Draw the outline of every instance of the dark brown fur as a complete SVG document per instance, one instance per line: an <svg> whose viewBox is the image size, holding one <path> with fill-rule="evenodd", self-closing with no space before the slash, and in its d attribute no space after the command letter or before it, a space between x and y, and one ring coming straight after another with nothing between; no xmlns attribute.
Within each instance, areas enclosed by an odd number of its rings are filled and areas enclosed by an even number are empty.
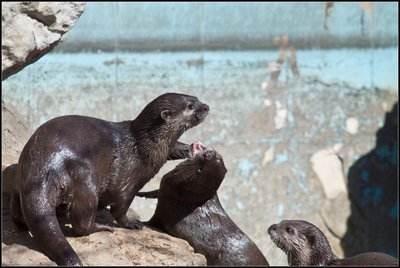
<svg viewBox="0 0 400 268"><path fill-rule="evenodd" d="M33 236L50 258L60 265L82 265L77 255L64 237L56 217L56 208L65 207L74 231L79 235L87 235L101 230L113 231L111 227L94 223L97 207L111 206L110 212L121 227L141 230L142 225L139 221L127 218L126 213L137 192L154 176L168 159L187 158L190 154L190 145L178 142L178 138L188 129L202 122L208 113L208 106L202 103L195 97L181 94L167 93L150 102L134 121L112 122L84 116L64 116L53 119L39 127L26 144L20 156L17 168L16 177L18 188L11 196L11 213L15 223L20 226L27 225Z"/></svg>
<svg viewBox="0 0 400 268"><path fill-rule="evenodd" d="M308 266L312 265L317 266L327 266L340 265L344 266L359 265L373 265L377 266L382 265L398 265L398 259L383 253L373 252L364 253L350 258L339 259L333 252L325 235L314 225L306 221L300 220L283 220L281 223L272 225L268 228L268 232L273 242L287 254L288 261L289 265L298 266Z"/></svg>
<svg viewBox="0 0 400 268"><path fill-rule="evenodd" d="M165 175L162 179L159 190L145 193L139 193L140 196L159 198L155 213L147 224L157 228L171 235L188 241L195 251L205 255L208 265L268 265L267 261L261 252L251 239L241 231L224 210L218 199L217 191L224 178L226 171L222 158L215 150L207 149L198 153L191 159L186 160L180 164L176 168Z"/></svg>

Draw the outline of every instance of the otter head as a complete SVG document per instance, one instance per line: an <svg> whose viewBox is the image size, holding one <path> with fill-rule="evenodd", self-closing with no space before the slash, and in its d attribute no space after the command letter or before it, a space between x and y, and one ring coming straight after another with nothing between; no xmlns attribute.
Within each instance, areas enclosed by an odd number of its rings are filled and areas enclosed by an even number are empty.
<svg viewBox="0 0 400 268"><path fill-rule="evenodd" d="M211 148L207 148L200 143L194 143L192 146L192 153L190 158L184 161L175 167L175 169L164 175L160 187L160 192L167 190L171 192L181 200L187 202L200 202L208 200L215 194L223 180L227 170L224 164L222 156L218 152Z"/></svg>
<svg viewBox="0 0 400 268"><path fill-rule="evenodd" d="M175 93L167 93L158 97L152 101L146 106L133 123L134 127L136 127L135 131L140 128L146 132L162 129L162 133L166 136L176 133L179 137L186 130L199 124L203 121L208 114L209 110L209 106L199 101L197 97L193 96Z"/></svg>
<svg viewBox="0 0 400 268"><path fill-rule="evenodd" d="M325 265L330 261L337 258L332 251L328 241L324 234L314 225L306 221L300 220L284 220L280 223L271 225L268 229L268 233L276 246L284 251L287 255L289 265Z"/></svg>

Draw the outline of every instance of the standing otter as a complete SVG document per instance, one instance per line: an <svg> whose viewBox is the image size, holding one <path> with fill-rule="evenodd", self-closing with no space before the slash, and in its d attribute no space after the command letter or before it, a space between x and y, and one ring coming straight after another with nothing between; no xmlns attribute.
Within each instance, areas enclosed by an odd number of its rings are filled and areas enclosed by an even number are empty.
<svg viewBox="0 0 400 268"><path fill-rule="evenodd" d="M167 93L151 101L133 121L111 122L84 116L65 116L52 119L38 128L24 147L18 162L16 176L16 188L11 198L11 214L15 223L22 227L26 224L33 236L50 258L60 265L82 265L80 260L63 235L56 217L56 208L65 207L76 235L86 235L103 230L112 231L111 227L95 223L96 208L110 205L110 212L121 227L133 229L141 229L142 225L139 221L127 218L126 213L137 192L155 175L167 160L188 157L192 151L190 145L178 142L178 138L188 129L201 123L208 114L209 108L195 97L181 94Z"/></svg>
<svg viewBox="0 0 400 268"><path fill-rule="evenodd" d="M220 203L216 192L222 182L227 171L221 155L214 150L203 146L199 142L192 145L192 157L179 164L175 169L164 175L161 181L159 190L148 192L139 192L138 196L150 198L158 198L158 203L154 215L146 224L159 229L171 235L188 241L195 251L202 254L206 257L208 265L268 265L267 261L261 252L251 239L245 234L239 228L226 213Z"/></svg>
<svg viewBox="0 0 400 268"><path fill-rule="evenodd" d="M289 265L298 266L304 266L315 265L317 266L340 265L398 265L398 259L383 253L371 252L360 254L350 258L340 259L334 254L325 235L314 225L306 221L300 220L284 220L280 223L271 225L268 229L268 232L273 242L287 254L288 261Z"/></svg>

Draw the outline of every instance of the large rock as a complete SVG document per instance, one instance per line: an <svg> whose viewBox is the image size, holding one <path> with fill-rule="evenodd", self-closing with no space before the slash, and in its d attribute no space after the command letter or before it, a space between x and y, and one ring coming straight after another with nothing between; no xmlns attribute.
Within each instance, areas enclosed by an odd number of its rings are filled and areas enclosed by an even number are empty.
<svg viewBox="0 0 400 268"><path fill-rule="evenodd" d="M73 27L84 10L85 2L6 2L2 4L2 80L17 72L26 66L36 61L45 54L53 49L61 40L65 38L65 34Z"/></svg>
<svg viewBox="0 0 400 268"><path fill-rule="evenodd" d="M18 162L18 158L24 146L28 140L32 132L30 125L26 122L18 111L13 106L6 103L2 99L2 170L11 164Z"/></svg>
<svg viewBox="0 0 400 268"><path fill-rule="evenodd" d="M20 154L24 146L32 133L31 127L29 125L12 105L6 104L2 99L2 172L2 185L3 201L8 203L8 199L14 184L14 174L16 165L12 165L17 163Z"/></svg>
<svg viewBox="0 0 400 268"><path fill-rule="evenodd" d="M192 247L185 241L145 227L143 230L132 230L121 228L115 228L113 233L104 231L81 237L73 237L71 231L68 226L63 224L62 227L67 236L67 239L78 255L84 265L95 266L134 265L145 266L171 265L186 266L190 265L197 266L202 266L206 265L206 260L203 255L195 253ZM2 265L10 266L21 265L56 265L40 249L28 232L21 232L17 230L11 219L7 208L3 213ZM102 211L98 211L97 222L112 222L112 217L108 212Z"/></svg>

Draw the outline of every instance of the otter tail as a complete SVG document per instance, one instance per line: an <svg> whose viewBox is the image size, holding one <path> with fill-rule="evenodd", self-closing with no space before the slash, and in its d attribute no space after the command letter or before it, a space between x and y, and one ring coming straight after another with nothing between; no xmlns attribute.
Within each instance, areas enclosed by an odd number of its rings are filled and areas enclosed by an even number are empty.
<svg viewBox="0 0 400 268"><path fill-rule="evenodd" d="M158 198L159 192L159 190L152 190L154 191L144 192L138 192L136 195L136 196L141 197L150 198L154 198L152 199Z"/></svg>
<svg viewBox="0 0 400 268"><path fill-rule="evenodd" d="M56 210L57 190L54 182L48 175L47 178L35 178L24 184L21 188L21 199L20 199L22 211L27 225L32 235L47 255L59 265L77 266L81 266L82 264L78 256L68 242L65 237L61 229L56 216Z"/></svg>
<svg viewBox="0 0 400 268"><path fill-rule="evenodd" d="M157 199L159 196L159 189L155 190L146 192L138 192L136 195L136 196L148 198ZM148 227L153 227L161 229L160 228L160 226L157 220L154 215L148 221L142 222L142 223Z"/></svg>

